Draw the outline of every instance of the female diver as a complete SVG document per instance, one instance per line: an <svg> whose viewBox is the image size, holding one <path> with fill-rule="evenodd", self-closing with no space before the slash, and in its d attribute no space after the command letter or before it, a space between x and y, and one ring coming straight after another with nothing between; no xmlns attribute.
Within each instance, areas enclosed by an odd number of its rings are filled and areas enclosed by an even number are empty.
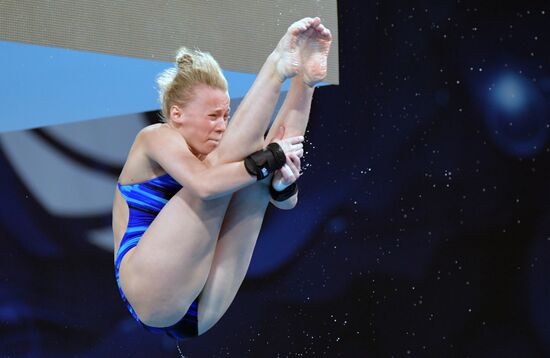
<svg viewBox="0 0 550 358"><path fill-rule="evenodd" d="M305 18L291 25L275 49L268 58L228 126L229 100L226 81L217 63L209 54L181 49L177 57L177 67L163 72L158 79L164 122L149 126L138 132L120 176L113 204L113 224L116 280L123 300L134 317L151 331L164 332L176 338L192 337L204 333L218 321L232 302L245 276L270 197L275 205L284 209L292 208L297 202L296 180L299 176L303 136L307 125L314 86L326 76L326 63L332 36L318 18ZM289 92L268 134L264 139L283 81L293 76Z"/></svg>

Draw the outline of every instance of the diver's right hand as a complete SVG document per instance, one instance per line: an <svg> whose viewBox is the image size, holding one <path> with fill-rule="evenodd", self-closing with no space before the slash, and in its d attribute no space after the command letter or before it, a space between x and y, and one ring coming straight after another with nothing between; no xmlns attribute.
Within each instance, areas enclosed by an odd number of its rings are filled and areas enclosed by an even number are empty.
<svg viewBox="0 0 550 358"><path fill-rule="evenodd" d="M289 155L294 154L300 158L303 157L303 146L304 136L296 136L287 138L273 141L278 144L285 153L286 157L289 162Z"/></svg>
<svg viewBox="0 0 550 358"><path fill-rule="evenodd" d="M289 155L303 156L303 136L298 136L277 140L269 144L266 148L253 153L244 159L244 165L250 175L255 176L259 180L266 178L276 170L282 168L289 159Z"/></svg>

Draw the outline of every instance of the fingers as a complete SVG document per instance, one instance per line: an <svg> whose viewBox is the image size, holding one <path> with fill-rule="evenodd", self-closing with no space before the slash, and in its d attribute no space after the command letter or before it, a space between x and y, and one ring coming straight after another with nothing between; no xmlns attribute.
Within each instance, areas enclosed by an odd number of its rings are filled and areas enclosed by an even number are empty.
<svg viewBox="0 0 550 358"><path fill-rule="evenodd" d="M294 137L290 137L283 140L293 145L301 143L304 141L304 137L302 136L296 136Z"/></svg>
<svg viewBox="0 0 550 358"><path fill-rule="evenodd" d="M302 158L304 154L303 144L304 136L295 136L297 137L292 137L280 140L275 140L274 142L278 143L281 148L287 157L287 162L293 163L292 158L289 162L289 156L295 156L298 163L298 168L300 159L298 158ZM298 171L299 173L299 168Z"/></svg>
<svg viewBox="0 0 550 358"><path fill-rule="evenodd" d="M292 137L280 140L275 140L282 148L287 154L291 151L297 151L303 148L303 144L304 138L303 136L295 136L297 137Z"/></svg>
<svg viewBox="0 0 550 358"><path fill-rule="evenodd" d="M290 151L295 151L303 148L303 143L301 142L297 142L289 141L288 139L284 139L282 140L278 140L274 141L276 142L282 147L285 152Z"/></svg>
<svg viewBox="0 0 550 358"><path fill-rule="evenodd" d="M303 145L304 144L300 143L291 146L289 151L285 151L286 154L294 154L298 156L299 157L303 157Z"/></svg>
<svg viewBox="0 0 550 358"><path fill-rule="evenodd" d="M304 152L303 147L303 143L304 137L302 136L295 136L297 137L292 137L281 140L276 140L275 142L279 144L286 155L293 153L299 157L303 157Z"/></svg>
<svg viewBox="0 0 550 358"><path fill-rule="evenodd" d="M273 177L272 184L273 188L277 191L281 191L296 181L301 175L301 162L299 158L296 154L292 153L287 156L287 161L285 165L275 172Z"/></svg>
<svg viewBox="0 0 550 358"><path fill-rule="evenodd" d="M297 180L300 176L300 162L298 158L297 157L294 159L297 159L297 162L293 161L290 162L292 163L287 163L288 168L291 170L292 174L293 177ZM291 159L292 161L292 158Z"/></svg>
<svg viewBox="0 0 550 358"><path fill-rule="evenodd" d="M289 184L285 184L285 179L283 173L282 168L276 171L275 170L274 176L272 180L272 184L273 188L277 191L281 191L285 189L288 185Z"/></svg>
<svg viewBox="0 0 550 358"><path fill-rule="evenodd" d="M276 170L273 175L272 182L273 184L281 182L283 178L283 176L280 169L278 170Z"/></svg>
<svg viewBox="0 0 550 358"><path fill-rule="evenodd" d="M292 153L287 156L287 163L284 165L286 173L282 173L288 185L295 181L300 177L301 166L301 162L299 156L293 153Z"/></svg>
<svg viewBox="0 0 550 358"><path fill-rule="evenodd" d="M290 166L294 173L299 175L301 171L301 161L300 159L301 157L295 154L290 154L287 158L291 161L292 165ZM296 170L293 169L295 168Z"/></svg>
<svg viewBox="0 0 550 358"><path fill-rule="evenodd" d="M299 136L291 137L283 139L277 138L279 135L281 130L279 130L279 132L275 138L271 141L271 143L275 142L279 144L286 151L287 146L289 148L296 145L302 145L303 140L304 142L304 138L303 136ZM284 135L284 130L283 133Z"/></svg>
<svg viewBox="0 0 550 358"><path fill-rule="evenodd" d="M285 187L288 186L297 181L300 176L300 172L298 168L293 164L291 163L292 164L286 163L280 170L283 177L282 183Z"/></svg>
<svg viewBox="0 0 550 358"><path fill-rule="evenodd" d="M290 168L288 164L285 164L280 170L283 177L283 182L287 185L291 184L295 179L294 176L292 169Z"/></svg>

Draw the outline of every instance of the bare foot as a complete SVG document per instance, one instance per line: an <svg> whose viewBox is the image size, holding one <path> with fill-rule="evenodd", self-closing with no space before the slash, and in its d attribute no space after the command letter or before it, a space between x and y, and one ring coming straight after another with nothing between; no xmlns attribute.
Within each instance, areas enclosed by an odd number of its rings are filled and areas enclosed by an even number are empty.
<svg viewBox="0 0 550 358"><path fill-rule="evenodd" d="M286 33L279 42L275 51L278 55L277 69L277 73L281 80L283 81L296 75L302 66L301 62L303 57L300 53L301 48L309 36L308 30L310 28L312 32L314 27L320 25L320 19L305 18L292 24L288 29Z"/></svg>
<svg viewBox="0 0 550 358"><path fill-rule="evenodd" d="M304 81L307 85L312 87L321 81L326 77L327 69L327 60L332 40L332 36L329 29L328 29L319 22L315 21L316 24L306 32L307 38L302 42L299 50L301 57L301 65L302 63L301 73ZM318 18L313 19L318 21Z"/></svg>

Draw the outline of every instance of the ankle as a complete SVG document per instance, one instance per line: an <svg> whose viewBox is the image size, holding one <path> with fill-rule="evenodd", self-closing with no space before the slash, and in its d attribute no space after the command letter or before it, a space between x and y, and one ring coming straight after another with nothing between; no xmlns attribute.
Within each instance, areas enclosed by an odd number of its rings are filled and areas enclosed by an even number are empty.
<svg viewBox="0 0 550 358"><path fill-rule="evenodd" d="M269 76L271 78L275 81L280 84L284 83L287 78L284 73L283 69L281 67L282 55L275 49L268 57L264 65L267 67Z"/></svg>

